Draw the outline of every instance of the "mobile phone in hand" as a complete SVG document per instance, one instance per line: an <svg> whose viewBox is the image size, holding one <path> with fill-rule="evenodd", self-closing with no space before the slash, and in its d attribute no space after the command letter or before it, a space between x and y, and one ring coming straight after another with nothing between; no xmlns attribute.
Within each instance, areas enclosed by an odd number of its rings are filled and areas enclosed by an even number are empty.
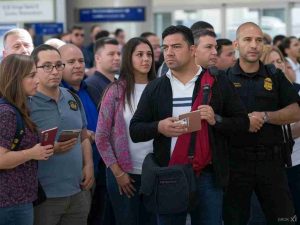
<svg viewBox="0 0 300 225"><path fill-rule="evenodd" d="M58 142L62 142L67 141L74 138L78 138L79 134L81 133L81 129L76 129L74 130L63 130L59 137Z"/></svg>

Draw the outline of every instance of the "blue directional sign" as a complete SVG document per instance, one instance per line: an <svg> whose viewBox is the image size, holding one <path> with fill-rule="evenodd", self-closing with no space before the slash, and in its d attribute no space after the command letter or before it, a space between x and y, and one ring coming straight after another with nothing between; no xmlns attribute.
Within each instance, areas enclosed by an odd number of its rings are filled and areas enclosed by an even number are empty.
<svg viewBox="0 0 300 225"><path fill-rule="evenodd" d="M122 7L118 8L98 8L80 9L79 14L80 12L80 22L116 22L114 21L123 22L127 21L134 22L138 22L145 21L145 7Z"/></svg>
<svg viewBox="0 0 300 225"><path fill-rule="evenodd" d="M4 25L0 25L0 38L2 36L9 30L17 27L16 24L2 24Z"/></svg>
<svg viewBox="0 0 300 225"><path fill-rule="evenodd" d="M32 26L35 30L35 33L38 35L54 35L63 33L63 23L35 23L37 24L32 24Z"/></svg>

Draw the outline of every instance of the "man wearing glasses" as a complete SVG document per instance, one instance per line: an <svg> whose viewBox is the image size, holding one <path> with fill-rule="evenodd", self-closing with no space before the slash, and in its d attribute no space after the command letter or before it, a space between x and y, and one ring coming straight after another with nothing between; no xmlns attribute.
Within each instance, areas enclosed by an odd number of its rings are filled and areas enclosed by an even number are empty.
<svg viewBox="0 0 300 225"><path fill-rule="evenodd" d="M31 109L31 117L36 124L39 130L46 130L54 127L58 127L53 157L49 159L48 163L39 162L38 173L39 180L47 196L47 200L35 207L35 225L50 225L54 224L69 225L82 225L86 224L90 204L87 192L81 191L88 189L92 186L94 180L93 173L93 163L90 143L87 137L86 120L85 113L80 100L74 96L66 89L59 86L62 78L62 72L66 65L62 63L59 51L54 47L47 45L39 45L32 53L37 69L37 75L40 81L37 94L29 100L29 105ZM77 138L73 138L66 141L57 141L63 130L77 130L81 130L81 135Z"/></svg>

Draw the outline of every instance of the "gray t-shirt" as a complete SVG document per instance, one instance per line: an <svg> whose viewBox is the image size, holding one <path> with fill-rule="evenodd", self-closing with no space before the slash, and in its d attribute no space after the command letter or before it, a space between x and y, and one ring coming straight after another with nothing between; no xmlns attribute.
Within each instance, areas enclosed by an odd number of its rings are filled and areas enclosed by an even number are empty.
<svg viewBox="0 0 300 225"><path fill-rule="evenodd" d="M65 197L73 195L81 191L80 186L82 178L82 170L83 164L81 144L80 137L79 137L76 145L70 151L55 154L45 161L39 161L38 168L38 178L48 198L61 197ZM86 128L86 118L84 110L82 106L79 106L73 96L64 88L60 87L60 96L58 102L51 98L39 92L28 100L29 106L31 111L30 114L32 119L36 124L40 131L56 127L58 127L58 132L56 137L56 141L63 130L80 129Z"/></svg>

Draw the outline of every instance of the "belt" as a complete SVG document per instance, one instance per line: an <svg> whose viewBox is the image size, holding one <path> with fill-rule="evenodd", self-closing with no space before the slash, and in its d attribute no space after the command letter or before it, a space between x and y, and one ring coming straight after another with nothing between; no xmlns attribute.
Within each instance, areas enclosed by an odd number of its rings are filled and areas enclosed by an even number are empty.
<svg viewBox="0 0 300 225"><path fill-rule="evenodd" d="M281 159L282 157L281 153L282 149L282 146L277 146L279 145L273 146L267 146L259 145L257 146L246 147L240 148L236 148L231 151L231 156L235 158L251 161L264 161L268 160Z"/></svg>

